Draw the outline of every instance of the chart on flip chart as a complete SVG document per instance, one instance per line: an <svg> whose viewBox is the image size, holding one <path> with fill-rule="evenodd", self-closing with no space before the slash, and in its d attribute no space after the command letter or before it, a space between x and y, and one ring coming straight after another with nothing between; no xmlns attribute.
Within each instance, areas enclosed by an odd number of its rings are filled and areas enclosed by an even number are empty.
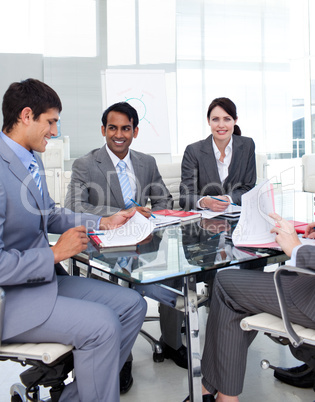
<svg viewBox="0 0 315 402"><path fill-rule="evenodd" d="M139 118L139 132L138 137L132 143L131 148L146 153L171 153L169 125L166 90L164 70L106 70L101 72L102 84L102 104L104 110L112 104L117 102L126 101L137 110Z"/></svg>

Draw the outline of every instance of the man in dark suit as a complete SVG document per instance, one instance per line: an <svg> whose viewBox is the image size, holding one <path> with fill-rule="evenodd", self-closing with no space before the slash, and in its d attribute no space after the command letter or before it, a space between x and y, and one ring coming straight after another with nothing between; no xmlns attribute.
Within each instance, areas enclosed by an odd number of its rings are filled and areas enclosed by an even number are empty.
<svg viewBox="0 0 315 402"><path fill-rule="evenodd" d="M138 135L139 129L138 124L139 120L137 112L128 102L119 102L106 109L103 114L101 131L106 140L106 144L102 148L93 150L73 163L71 180L66 197L65 206L76 212L87 212L101 214L105 216L111 215L119 210L131 207L130 197L143 207L137 207L138 211L148 217L150 216L150 209L144 207L150 199L152 210L172 208L173 204L172 197L166 187L158 170L155 159L149 155L129 149L132 142ZM174 310L174 315L179 319L169 321L168 313L171 308L161 304L160 313L162 336L165 357L170 357L180 366L187 367L187 351L181 340L181 331L182 317L181 313ZM121 374L121 392L125 394L130 388L133 382L131 373L132 365L130 356ZM119 178L120 173L119 166L122 160L125 164L130 187L129 205L124 196L124 187Z"/></svg>
<svg viewBox="0 0 315 402"><path fill-rule="evenodd" d="M238 396L242 391L245 373L248 348L256 335L255 331L243 331L240 327L240 322L244 317L262 312L266 312L281 317L280 309L273 279L273 273L255 271L233 270L225 270L218 273L215 280L207 325L204 351L202 360L203 388L203 401L214 401L213 395L217 393L216 402L238 402ZM282 281L286 299L290 321L311 328L315 328L315 312L313 307L315 302L314 279L307 275L286 275ZM272 230L276 235L276 240L285 252L291 259L292 265L315 269L315 247L301 244L292 224L283 219L278 214L269 214L278 223ZM309 225L307 233L314 230L315 223Z"/></svg>
<svg viewBox="0 0 315 402"><path fill-rule="evenodd" d="M56 207L48 192L43 165L37 152L44 152L48 140L57 134L57 124L62 107L60 99L54 90L38 80L29 79L10 85L3 98L3 125L0 139L0 283L6 294L2 339L9 343L42 342L53 342L73 345L74 365L76 380L65 387L60 401L119 402L119 372L130 352L145 317L146 303L137 292L111 284L80 277L69 276L61 267L60 262L86 249L88 242L87 230L100 229L104 230L120 226L134 214L125 211L106 218L89 214L76 214L69 210ZM48 233L62 234L58 241L53 247L49 246Z"/></svg>

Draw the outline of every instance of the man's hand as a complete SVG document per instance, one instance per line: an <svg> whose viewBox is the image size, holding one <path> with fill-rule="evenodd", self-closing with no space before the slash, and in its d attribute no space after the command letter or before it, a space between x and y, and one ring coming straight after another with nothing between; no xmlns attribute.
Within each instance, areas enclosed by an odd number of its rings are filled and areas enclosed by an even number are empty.
<svg viewBox="0 0 315 402"><path fill-rule="evenodd" d="M293 225L289 222L284 219L276 213L270 213L269 216L275 220L278 225L274 227L271 231L271 233L276 233L276 241L280 246L285 253L291 258L292 251L295 247L301 244L301 242L298 237Z"/></svg>
<svg viewBox="0 0 315 402"><path fill-rule="evenodd" d="M69 229L69 230L62 234L57 242L51 249L54 254L54 262L55 264L68 258L72 257L72 256L81 252L86 249L89 239L86 233L86 229L84 225L73 228Z"/></svg>
<svg viewBox="0 0 315 402"><path fill-rule="evenodd" d="M136 208L132 208L127 210L122 210L115 214L111 216L107 217L103 217L100 222L100 229L105 230L113 229L119 227L123 225L135 214L136 210Z"/></svg>
<svg viewBox="0 0 315 402"><path fill-rule="evenodd" d="M141 214L147 218L149 218L151 215L151 209L146 207L136 207L135 209Z"/></svg>
<svg viewBox="0 0 315 402"><path fill-rule="evenodd" d="M315 222L311 222L313 223L309 223L306 228L304 235L303 233L303 238L306 238L315 239Z"/></svg>
<svg viewBox="0 0 315 402"><path fill-rule="evenodd" d="M207 208L215 212L221 212L225 211L230 204L230 200L228 197L224 196L216 196L216 198L221 199L224 201L219 201L215 199L214 199L209 196L210 197L204 197L200 202L200 206L203 208Z"/></svg>

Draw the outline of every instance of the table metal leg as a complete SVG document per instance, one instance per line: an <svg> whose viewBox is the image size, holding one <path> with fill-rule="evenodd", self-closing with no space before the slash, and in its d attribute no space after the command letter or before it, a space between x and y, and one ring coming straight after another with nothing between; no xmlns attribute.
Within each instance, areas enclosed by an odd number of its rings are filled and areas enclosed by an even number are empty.
<svg viewBox="0 0 315 402"><path fill-rule="evenodd" d="M69 258L68 261L68 273L71 277L73 274L73 268L74 262L72 258Z"/></svg>
<svg viewBox="0 0 315 402"><path fill-rule="evenodd" d="M189 386L190 402L202 402L201 373L201 362L200 345L199 332L198 309L196 287L196 279L193 275L188 277L184 277L184 286L185 308L186 336L188 359L188 378Z"/></svg>

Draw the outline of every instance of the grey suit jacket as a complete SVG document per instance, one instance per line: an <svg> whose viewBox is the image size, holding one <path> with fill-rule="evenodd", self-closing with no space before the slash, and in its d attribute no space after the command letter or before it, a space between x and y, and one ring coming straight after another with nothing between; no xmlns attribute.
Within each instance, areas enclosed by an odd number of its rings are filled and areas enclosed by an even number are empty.
<svg viewBox="0 0 315 402"><path fill-rule="evenodd" d="M180 206L187 210L196 208L196 203L202 196L211 195L213 196L226 194L231 196L234 202L241 205L241 195L255 186L256 180L255 145L251 138L233 135L233 152L228 175L223 185L221 183L212 144L212 134L205 139L187 146L183 157L180 190Z"/></svg>
<svg viewBox="0 0 315 402"><path fill-rule="evenodd" d="M66 197L65 206L76 212L88 212L104 216L108 216L120 210L125 208L124 202L117 173L115 168L105 146L101 148L93 150L86 155L78 159L73 163L71 180ZM141 205L145 206L149 198L153 210L172 208L173 202L172 198L163 181L157 167L155 159L151 156L136 151L130 150L130 155L133 166L136 179L136 201Z"/></svg>
<svg viewBox="0 0 315 402"><path fill-rule="evenodd" d="M96 227L99 216L75 214L69 210L56 208L54 202L49 196L44 173L43 165L40 158L36 155L40 169L43 193L42 197L31 175L12 150L8 146L0 137L0 283L6 294L3 339L8 339L43 323L49 316L53 308L57 295L57 284L53 253L49 247L48 233L62 233L72 227L83 224L91 229Z"/></svg>

